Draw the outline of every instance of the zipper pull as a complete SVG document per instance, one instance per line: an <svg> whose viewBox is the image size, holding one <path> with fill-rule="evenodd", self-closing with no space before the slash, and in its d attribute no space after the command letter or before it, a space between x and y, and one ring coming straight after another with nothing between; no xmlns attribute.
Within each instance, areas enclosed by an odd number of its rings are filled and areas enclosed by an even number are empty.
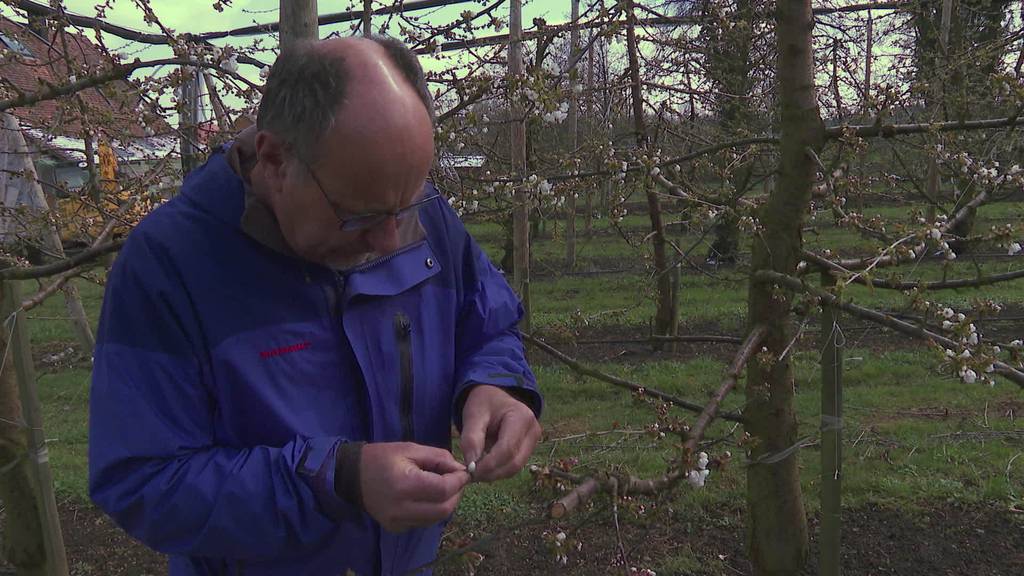
<svg viewBox="0 0 1024 576"><path fill-rule="evenodd" d="M397 312L394 317L394 327L398 336L408 336L411 332L411 323L408 317L402 312Z"/></svg>

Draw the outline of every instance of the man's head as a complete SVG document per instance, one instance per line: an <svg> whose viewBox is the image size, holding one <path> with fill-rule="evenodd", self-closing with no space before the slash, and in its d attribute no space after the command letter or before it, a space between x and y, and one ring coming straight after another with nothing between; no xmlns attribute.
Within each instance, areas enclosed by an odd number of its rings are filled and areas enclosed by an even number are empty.
<svg viewBox="0 0 1024 576"><path fill-rule="evenodd" d="M433 108L423 75L415 56L394 39L338 38L299 46L280 56L271 70L258 113L256 142L257 162L250 175L254 193L272 209L287 244L302 258L336 267L350 266L373 254L386 254L398 248L398 223L394 217L382 218L375 225L356 231L341 231L341 223L352 217L367 214L397 212L418 200L433 160Z"/></svg>

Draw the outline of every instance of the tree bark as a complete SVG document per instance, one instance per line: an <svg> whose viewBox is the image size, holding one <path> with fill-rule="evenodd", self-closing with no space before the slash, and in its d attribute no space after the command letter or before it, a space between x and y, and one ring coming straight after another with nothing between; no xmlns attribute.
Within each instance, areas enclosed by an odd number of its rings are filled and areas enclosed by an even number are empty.
<svg viewBox="0 0 1024 576"><path fill-rule="evenodd" d="M565 271L571 271L575 268L576 254L576 193L570 193L566 199L566 229L565 233L566 245L566 252ZM571 147L573 151L577 151L579 139L577 87L579 83L578 75L575 70L569 71L570 98L568 124L572 136ZM571 18L574 24L570 32L570 62L579 50L579 31L576 23L579 17L579 0L571 0Z"/></svg>
<svg viewBox="0 0 1024 576"><path fill-rule="evenodd" d="M652 233L651 238L653 246L656 287L656 309L654 323L654 335L672 335L675 331L676 319L673 315L674 304L673 299L672 283L667 256L665 231L662 218L660 202L649 175L645 174L641 178L646 196ZM632 0L626 1L627 28L627 46L631 84L630 88L636 136L637 152L641 154L648 153L648 137L645 123L639 66L638 48L635 29L636 19Z"/></svg>
<svg viewBox="0 0 1024 576"><path fill-rule="evenodd" d="M40 216L48 211L48 206L18 121L11 114L3 113L2 120L4 148L0 150L0 154L12 154L13 162L21 164L19 170L24 173L24 178L7 175L2 180L9 186L22 187L21 196ZM69 282L62 289L72 328L83 354L91 355L95 344L94 336L76 287ZM60 259L64 258L63 246L56 226L49 220L40 218L39 230L20 230L40 239L49 253ZM4 204L18 195L4 194ZM5 164L8 170L13 170L16 166L9 161Z"/></svg>
<svg viewBox="0 0 1024 576"><path fill-rule="evenodd" d="M364 37L370 37L372 34L372 0L363 0L362 29L362 33Z"/></svg>
<svg viewBox="0 0 1024 576"><path fill-rule="evenodd" d="M6 362L0 374L0 501L6 508L1 552L4 559L13 566L19 575L43 576L46 572L46 556L36 491L29 467L27 438L24 425L15 424L24 422L13 362ZM9 343L6 330L0 330L0 345L6 350ZM8 284L0 282L0 292Z"/></svg>
<svg viewBox="0 0 1024 576"><path fill-rule="evenodd" d="M790 301L764 284L752 281L749 288L748 321L751 327L762 324L769 328L763 344L767 352L749 365L746 395L746 430L753 438L747 477L747 498L750 515L750 556L757 576L799 574L807 557L807 526L801 491L797 453L784 453L797 442L798 427L794 404L794 376L789 357L782 354L789 344ZM816 171L806 152L808 148L819 150L823 143L823 128L815 92L812 34L813 22L810 0L778 0L776 8L777 73L781 136L778 184L759 214L763 232L755 237L753 244L752 270L794 271L801 257L802 231Z"/></svg>
<svg viewBox="0 0 1024 576"><path fill-rule="evenodd" d="M295 44L305 40L318 40L318 15L317 0L280 0L280 30L279 35L281 52L291 49Z"/></svg>
<svg viewBox="0 0 1024 576"><path fill-rule="evenodd" d="M513 173L521 183L514 193L513 224L514 262L513 287L520 296L525 312L519 327L525 331L530 331L531 318L529 288L530 276L530 248L529 193L522 184L526 168L526 126L525 113L521 104L521 84L523 80L522 37L522 0L511 0L510 5L508 64L509 87L511 100L510 109L512 114L511 137L511 153Z"/></svg>

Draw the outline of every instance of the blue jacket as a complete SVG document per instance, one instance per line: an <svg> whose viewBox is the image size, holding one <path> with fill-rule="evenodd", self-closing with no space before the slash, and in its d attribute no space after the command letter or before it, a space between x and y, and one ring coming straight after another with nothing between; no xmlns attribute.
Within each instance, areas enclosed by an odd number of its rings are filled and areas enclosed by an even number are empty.
<svg viewBox="0 0 1024 576"><path fill-rule="evenodd" d="M341 441L383 442L405 440L449 449L452 423L461 424L453 406L466 387L476 382L521 389L539 414L540 398L516 326L522 312L518 299L442 198L428 204L419 212L426 239L343 274L274 251L245 234L239 224L245 205L244 185L220 151L186 180L180 195L160 207L134 229L109 275L95 351L90 414L89 477L91 498L132 536L170 556L171 575L225 574L288 575L400 574L435 559L443 525L396 534L385 532L367 514L334 494L334 454Z"/></svg>

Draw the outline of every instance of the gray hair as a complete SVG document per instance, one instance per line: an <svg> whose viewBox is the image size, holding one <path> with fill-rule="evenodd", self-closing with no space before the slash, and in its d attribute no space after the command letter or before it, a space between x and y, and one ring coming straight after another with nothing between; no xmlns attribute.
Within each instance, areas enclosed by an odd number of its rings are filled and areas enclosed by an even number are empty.
<svg viewBox="0 0 1024 576"><path fill-rule="evenodd" d="M300 159L311 162L316 159L317 145L334 124L336 113L344 101L349 88L350 74L343 59L316 49L316 42L301 42L279 56L270 71L258 110L257 129L271 132L283 139ZM421 66L415 53L398 40L387 36L376 35L369 38L384 49L394 66L402 73L423 103L433 123L435 119L433 101Z"/></svg>

